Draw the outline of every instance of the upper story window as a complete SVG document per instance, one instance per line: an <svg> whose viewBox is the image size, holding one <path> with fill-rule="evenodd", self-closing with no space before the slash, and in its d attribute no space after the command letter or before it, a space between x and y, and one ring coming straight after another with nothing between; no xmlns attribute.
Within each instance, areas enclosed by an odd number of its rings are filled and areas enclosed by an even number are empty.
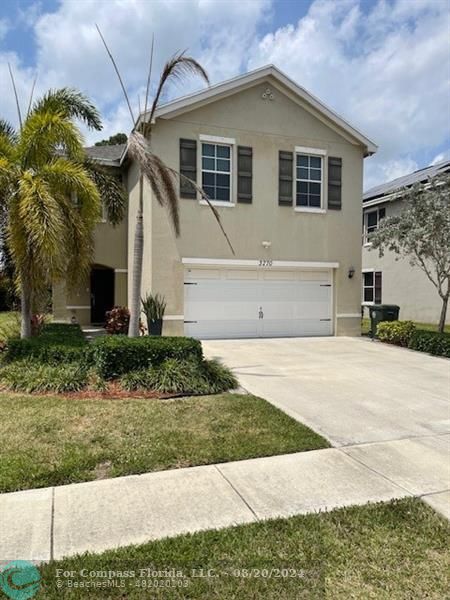
<svg viewBox="0 0 450 600"><path fill-rule="evenodd" d="M296 207L316 208L320 209L322 205L323 169L323 161L322 156L318 156L305 154L296 154Z"/></svg>
<svg viewBox="0 0 450 600"><path fill-rule="evenodd" d="M363 244L370 244L370 235L378 229L380 221L385 217L385 207L368 211L364 213L363 222Z"/></svg>
<svg viewBox="0 0 450 600"><path fill-rule="evenodd" d="M226 145L211 143L202 143L202 156L201 160L202 168L202 188L211 200L216 201L231 202L231 149L230 145Z"/></svg>

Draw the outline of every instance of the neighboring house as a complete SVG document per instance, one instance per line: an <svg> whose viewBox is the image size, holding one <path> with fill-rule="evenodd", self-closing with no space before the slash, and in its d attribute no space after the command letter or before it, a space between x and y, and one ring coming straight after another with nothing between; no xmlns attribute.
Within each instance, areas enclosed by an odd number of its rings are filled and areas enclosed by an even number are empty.
<svg viewBox="0 0 450 600"><path fill-rule="evenodd" d="M159 292L167 298L164 333L200 337L259 337L360 334L361 274L360 236L363 159L377 151L375 144L273 66L268 66L163 105L157 110L152 137L152 149L163 161L202 185L221 215L221 220L234 248L233 256L207 205L189 185L180 185L181 237L175 238L164 209L159 206L146 183L144 203L145 248L142 293ZM76 318L82 323L103 321L103 312L114 304L127 304L127 290L131 289L132 252L138 189L138 168L119 147L97 147L89 150L92 157L123 172L129 194L127 222L115 229L103 222L97 227L95 260L90 281L67 297L59 290L55 291L55 318Z"/></svg>
<svg viewBox="0 0 450 600"><path fill-rule="evenodd" d="M363 269L362 302L367 306L376 303L400 305L400 319L407 319L427 323L438 323L442 302L436 289L419 267L413 267L406 258L398 259L398 255L388 251L380 259L378 250L371 250L370 234L376 230L381 219L397 214L402 211L403 201L399 193L403 189L416 183L425 183L429 178L442 173L450 172L450 161L446 160L370 189L363 195L363 238L362 265ZM450 322L449 313L446 322Z"/></svg>

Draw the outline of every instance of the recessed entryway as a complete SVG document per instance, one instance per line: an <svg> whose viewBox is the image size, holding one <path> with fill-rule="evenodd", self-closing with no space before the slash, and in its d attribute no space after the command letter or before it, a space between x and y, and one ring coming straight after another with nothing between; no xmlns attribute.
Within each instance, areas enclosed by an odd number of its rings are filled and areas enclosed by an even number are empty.
<svg viewBox="0 0 450 600"><path fill-rule="evenodd" d="M115 276L114 269L100 265L95 265L91 270L90 282L91 300L91 323L96 324L104 324L106 312L112 309L114 305L114 298Z"/></svg>

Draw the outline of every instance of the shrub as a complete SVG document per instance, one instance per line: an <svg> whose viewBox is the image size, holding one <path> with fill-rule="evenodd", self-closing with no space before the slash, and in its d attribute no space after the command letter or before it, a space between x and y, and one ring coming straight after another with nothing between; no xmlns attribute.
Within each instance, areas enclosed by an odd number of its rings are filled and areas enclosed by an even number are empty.
<svg viewBox="0 0 450 600"><path fill-rule="evenodd" d="M131 372L121 376L121 385L126 391L145 390L151 390L168 393L183 393L210 394L222 392L237 387L237 380L229 370L215 360L179 360L170 357L158 366Z"/></svg>
<svg viewBox="0 0 450 600"><path fill-rule="evenodd" d="M121 306L116 306L110 311L106 312L106 323L105 328L108 334L114 334L116 335L125 334L125 336L128 332L130 316L129 308Z"/></svg>
<svg viewBox="0 0 450 600"><path fill-rule="evenodd" d="M8 361L30 358L46 364L55 364L78 361L89 363L90 354L87 350L87 343L78 324L54 323L50 323L43 326L41 334L35 337L24 339L13 338L8 340L5 358Z"/></svg>
<svg viewBox="0 0 450 600"><path fill-rule="evenodd" d="M5 366L0 369L0 383L8 389L12 391L31 393L40 393L53 392L58 393L78 391L84 388L87 382L87 369L79 365L79 363L71 363L56 365L43 364L30 360L21 360Z"/></svg>
<svg viewBox="0 0 450 600"><path fill-rule="evenodd" d="M236 389L238 386L238 382L233 373L216 359L212 359L203 361L203 368L206 380L208 381L209 389L209 393L217 393L231 389Z"/></svg>
<svg viewBox="0 0 450 600"><path fill-rule="evenodd" d="M450 358L450 334L421 330L416 330L409 341L408 347L411 349L429 353L435 355Z"/></svg>
<svg viewBox="0 0 450 600"><path fill-rule="evenodd" d="M405 347L407 347L412 336L416 329L415 324L411 321L393 321L387 322L380 322L377 327L377 336L380 341Z"/></svg>
<svg viewBox="0 0 450 600"><path fill-rule="evenodd" d="M149 337L129 338L122 335L118 336L107 336L94 340L91 345L91 352L92 360L100 377L107 379L117 378L128 372L159 365L167 358L174 358L178 360L195 359L201 361L203 357L201 343L193 338L179 337Z"/></svg>

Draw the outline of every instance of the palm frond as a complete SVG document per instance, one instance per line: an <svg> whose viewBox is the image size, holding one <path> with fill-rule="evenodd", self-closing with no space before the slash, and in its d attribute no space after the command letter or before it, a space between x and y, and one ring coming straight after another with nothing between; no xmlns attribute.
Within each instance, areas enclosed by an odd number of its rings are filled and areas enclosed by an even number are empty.
<svg viewBox="0 0 450 600"><path fill-rule="evenodd" d="M102 128L100 113L91 101L82 93L72 88L61 88L48 91L45 95L34 103L30 115L52 112L57 112L70 119L75 118L86 124L90 129L101 130Z"/></svg>
<svg viewBox="0 0 450 600"><path fill-rule="evenodd" d="M146 119L146 115L144 115L144 119L151 124L156 110L159 104L161 95L167 83L172 80L180 80L184 77L189 75L198 76L204 80L209 86L209 78L204 68L194 59L192 57L186 56L184 52L176 54L165 64L163 69L153 103L150 112L148 120Z"/></svg>
<svg viewBox="0 0 450 600"><path fill-rule="evenodd" d="M158 203L169 211L170 220L178 237L180 232L179 209L179 205L178 192L176 184L177 180L187 180L207 203L212 212L214 217L232 252L234 254L234 249L228 236L221 222L220 216L217 210L212 204L208 196L200 186L174 169L166 165L158 156L151 152L148 140L141 133L134 131L129 138L129 151L131 156L137 163L141 171L148 181Z"/></svg>
<svg viewBox="0 0 450 600"><path fill-rule="evenodd" d="M222 224L219 213L212 203L209 197L202 188L189 178L174 169L167 167L173 174L177 178L181 181L188 183L195 188L203 200L205 200L213 214L214 217L219 226L220 229L225 238L230 249L234 256L235 252L230 240Z"/></svg>
<svg viewBox="0 0 450 600"><path fill-rule="evenodd" d="M116 176L110 173L94 162L88 159L82 164L89 176L95 184L99 192L102 203L106 210L108 222L115 226L123 220L125 213L127 201L127 196L120 176Z"/></svg>
<svg viewBox="0 0 450 600"><path fill-rule="evenodd" d="M69 120L63 112L48 112L33 112L25 122L20 137L18 148L19 157L24 168L31 166L36 168L54 159L58 154L62 154L71 159L80 162L84 159L83 139L80 132L74 123Z"/></svg>
<svg viewBox="0 0 450 600"><path fill-rule="evenodd" d="M73 288L88 277L91 265L94 248L94 243L93 234L94 228L92 223L86 223L84 217L79 211L79 207L66 198L61 204L61 208L64 215L64 220L66 225L62 242L65 249L65 262L61 271L53 274L54 280L63 279L66 284L69 291L75 289Z"/></svg>
<svg viewBox="0 0 450 600"><path fill-rule="evenodd" d="M142 173L148 181L155 196L159 204L167 209L177 237L180 231L179 213L178 196L173 175L164 163L150 149L148 141L141 133L134 131L129 138L129 150L130 154L138 164Z"/></svg>
<svg viewBox="0 0 450 600"><path fill-rule="evenodd" d="M14 152L14 148L17 141L17 134L13 126L8 122L0 118L0 157L5 157L9 159L9 160L13 160Z"/></svg>
<svg viewBox="0 0 450 600"><path fill-rule="evenodd" d="M27 238L27 245L44 263L50 263L58 259L62 235L64 228L64 224L57 200L44 180L29 173L25 173L21 178L19 190L19 216L22 222Z"/></svg>
<svg viewBox="0 0 450 600"><path fill-rule="evenodd" d="M17 139L17 133L13 125L4 119L0 119L0 136L4 137L12 143L13 143L18 140Z"/></svg>

